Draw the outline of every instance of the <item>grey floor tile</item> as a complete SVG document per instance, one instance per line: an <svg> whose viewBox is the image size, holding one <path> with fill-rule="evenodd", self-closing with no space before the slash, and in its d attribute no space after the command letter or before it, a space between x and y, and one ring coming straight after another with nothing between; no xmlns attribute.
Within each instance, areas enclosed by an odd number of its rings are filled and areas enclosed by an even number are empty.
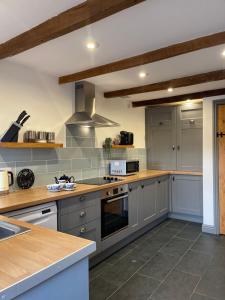
<svg viewBox="0 0 225 300"><path fill-rule="evenodd" d="M141 260L139 261L145 262L150 259L155 255L162 245L162 243L155 240L150 239L148 240L147 240L138 245L137 247L133 249L129 255L131 257L134 259Z"/></svg>
<svg viewBox="0 0 225 300"><path fill-rule="evenodd" d="M192 295L194 296L191 297L191 300L215 300L215 298L211 298L204 295L201 295L196 293Z"/></svg>
<svg viewBox="0 0 225 300"><path fill-rule="evenodd" d="M204 274L208 267L212 258L212 256L207 254L202 253L193 251L188 251L188 253L183 257L181 261L176 268L178 270L188 273L201 276L202 275Z"/></svg>
<svg viewBox="0 0 225 300"><path fill-rule="evenodd" d="M141 274L152 277L159 280L163 280L171 269L174 267L177 261L177 258L174 256L169 255L162 253L157 253L147 264L143 266L143 268L138 272Z"/></svg>
<svg viewBox="0 0 225 300"><path fill-rule="evenodd" d="M131 279L129 279L127 283L120 288L118 292L116 292L111 298L110 296L110 300L147 300L160 283L160 282L154 279L143 276L139 274L135 274Z"/></svg>
<svg viewBox="0 0 225 300"><path fill-rule="evenodd" d="M119 287L122 284L130 278L137 270L139 268L143 265L143 261L139 259L135 259L129 255L127 255L127 256L121 259L117 264L107 267L101 275L106 281L110 282Z"/></svg>
<svg viewBox="0 0 225 300"><path fill-rule="evenodd" d="M196 290L197 293L203 294L213 298L215 298L219 300L224 300L225 298L225 269L224 265L219 266L221 267L214 266L210 266L207 271L204 275L199 284Z"/></svg>
<svg viewBox="0 0 225 300"><path fill-rule="evenodd" d="M201 227L197 225L193 224L188 224L176 235L179 237L186 239L192 240L196 240L199 236L199 235L201 232Z"/></svg>
<svg viewBox="0 0 225 300"><path fill-rule="evenodd" d="M131 253L133 248L138 247L135 245L132 247L131 248L129 244L128 246L121 249L106 259L106 262L110 264L115 264L120 260L127 255Z"/></svg>
<svg viewBox="0 0 225 300"><path fill-rule="evenodd" d="M159 250L160 252L176 256L177 257L179 257L183 255L187 249L191 246L192 242L192 241L187 240L175 237L171 239L168 244L167 244L162 248Z"/></svg>
<svg viewBox="0 0 225 300"><path fill-rule="evenodd" d="M108 282L104 280L104 278L99 276L97 278L90 282L90 300L104 300L112 294L117 288L113 283Z"/></svg>
<svg viewBox="0 0 225 300"><path fill-rule="evenodd" d="M191 296L199 280L199 277L184 273L183 272L173 271L168 277L165 282L158 287L151 297L151 299L158 300L183 300L190 299Z"/></svg>
<svg viewBox="0 0 225 300"><path fill-rule="evenodd" d="M194 250L207 253L213 255L217 255L224 252L225 244L225 237L221 236L212 235L208 234L201 234L200 236L194 244L192 248Z"/></svg>
<svg viewBox="0 0 225 300"><path fill-rule="evenodd" d="M91 269L90 268L89 275L90 280L92 280L99 276L102 272L103 274L103 271L109 267L109 264L108 264L104 261L102 262Z"/></svg>
<svg viewBox="0 0 225 300"><path fill-rule="evenodd" d="M170 222L167 223L166 227L169 228L179 231L183 229L187 223L186 221L174 219L171 219Z"/></svg>

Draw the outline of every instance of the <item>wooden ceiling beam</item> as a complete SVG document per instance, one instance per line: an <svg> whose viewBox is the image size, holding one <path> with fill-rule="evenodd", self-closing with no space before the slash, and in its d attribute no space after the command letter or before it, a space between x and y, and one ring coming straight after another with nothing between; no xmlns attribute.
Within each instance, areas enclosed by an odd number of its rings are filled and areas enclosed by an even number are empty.
<svg viewBox="0 0 225 300"><path fill-rule="evenodd" d="M137 94L157 91L166 90L171 87L176 88L190 86L205 83L214 81L223 80L225 79L225 71L224 69L222 70L212 71L210 72L188 76L184 77L156 83L144 85L142 86L124 89L114 91L106 92L104 93L104 97L107 98L123 97L124 96Z"/></svg>
<svg viewBox="0 0 225 300"><path fill-rule="evenodd" d="M136 101L132 102L132 107L136 108L137 107L150 106L154 105L167 104L188 100L193 100L200 99L208 97L218 96L221 95L225 95L225 88L220 89L210 90L209 90L193 93L186 94L169 97L159 98L150 100Z"/></svg>
<svg viewBox="0 0 225 300"><path fill-rule="evenodd" d="M198 38L184 42L175 44L139 55L117 61L107 64L99 66L82 71L59 77L59 83L62 84L81 80L122 70L128 69L162 60L199 50L223 44L225 43L225 31Z"/></svg>
<svg viewBox="0 0 225 300"><path fill-rule="evenodd" d="M17 36L1 44L0 45L0 60L20 53L35 47L51 40L59 37L81 28L100 20L105 18L130 7L147 0L144 0L98 0L88 0L78 5L73 7L48 20Z"/></svg>

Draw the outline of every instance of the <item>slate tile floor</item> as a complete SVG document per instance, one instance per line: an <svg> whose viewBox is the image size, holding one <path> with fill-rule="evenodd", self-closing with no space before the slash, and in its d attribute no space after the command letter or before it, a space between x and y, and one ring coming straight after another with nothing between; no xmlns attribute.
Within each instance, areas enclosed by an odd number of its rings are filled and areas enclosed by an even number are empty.
<svg viewBox="0 0 225 300"><path fill-rule="evenodd" d="M100 264L90 270L90 300L184 300L188 299L195 300L225 300L225 237L221 236L215 236L201 233L201 226L198 224L176 220L167 220L158 226L130 244L117 252Z"/></svg>

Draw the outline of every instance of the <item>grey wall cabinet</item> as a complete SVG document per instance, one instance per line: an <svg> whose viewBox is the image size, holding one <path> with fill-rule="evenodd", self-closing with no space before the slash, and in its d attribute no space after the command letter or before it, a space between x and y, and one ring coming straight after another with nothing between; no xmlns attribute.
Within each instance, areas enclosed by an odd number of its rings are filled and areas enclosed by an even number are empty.
<svg viewBox="0 0 225 300"><path fill-rule="evenodd" d="M176 112L173 107L161 107L159 108L153 108L146 110L146 122L147 152L148 166L153 169L176 169Z"/></svg>
<svg viewBox="0 0 225 300"><path fill-rule="evenodd" d="M148 168L153 169L171 169L199 171L202 169L202 104L194 104L190 105L186 105L175 107L164 107L146 108L146 138L147 152Z"/></svg>
<svg viewBox="0 0 225 300"><path fill-rule="evenodd" d="M202 110L202 104L197 104L190 107L186 106L182 106L178 107L177 137L177 169L182 170L186 170L197 171L202 169L202 156L203 148L202 150L203 137L202 133L203 129Z"/></svg>
<svg viewBox="0 0 225 300"><path fill-rule="evenodd" d="M202 176L179 175L171 176L171 216L177 217L188 220L193 221L202 222L203 208L202 184Z"/></svg>

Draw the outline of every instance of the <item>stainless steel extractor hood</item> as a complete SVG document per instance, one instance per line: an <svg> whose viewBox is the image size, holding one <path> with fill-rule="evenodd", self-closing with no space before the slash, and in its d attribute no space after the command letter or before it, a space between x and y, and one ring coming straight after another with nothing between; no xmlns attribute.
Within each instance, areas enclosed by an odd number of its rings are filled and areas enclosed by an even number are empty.
<svg viewBox="0 0 225 300"><path fill-rule="evenodd" d="M82 82L75 83L75 112L72 116L66 123L66 125L78 125L90 127L112 127L119 126L119 124L102 116L95 113L95 85L89 82L85 81L80 81Z"/></svg>

